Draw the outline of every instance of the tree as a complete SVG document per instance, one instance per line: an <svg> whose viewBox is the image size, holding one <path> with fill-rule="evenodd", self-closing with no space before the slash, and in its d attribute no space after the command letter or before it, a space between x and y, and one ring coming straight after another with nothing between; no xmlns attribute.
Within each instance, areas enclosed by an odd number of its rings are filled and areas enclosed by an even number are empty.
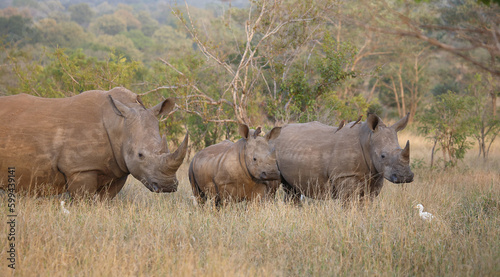
<svg viewBox="0 0 500 277"><path fill-rule="evenodd" d="M33 26L32 19L24 17L20 15L14 15L7 17L0 17L0 38L3 42L8 43L16 43L21 42L26 43L29 39L31 43L36 42L38 38L38 34Z"/></svg>
<svg viewBox="0 0 500 277"><path fill-rule="evenodd" d="M410 112L410 122L412 122L418 110L420 102L428 90L428 74L427 67L431 54L429 47L425 47L420 44L419 45L404 38L398 39L395 46L387 50L393 53L386 57L393 60L389 63L381 70L382 79L380 85L389 92L389 97L393 99L397 109L398 117L402 117Z"/></svg>
<svg viewBox="0 0 500 277"><path fill-rule="evenodd" d="M364 20L352 19L354 23L367 29L387 34L417 39L427 43L431 46L441 50L446 51L495 76L500 76L500 45L499 41L500 33L500 6L496 4L486 5L474 0L432 1L417 4L413 1L406 0L400 5L390 5L384 0L366 1L366 5L371 7L371 15ZM490 3L490 0L480 1ZM421 13L426 10L425 16Z"/></svg>
<svg viewBox="0 0 500 277"><path fill-rule="evenodd" d="M431 154L431 161L430 163L431 169L434 165L434 152L440 149L443 155L442 161L445 168L451 166L456 166L458 161L463 159L467 150L471 148L472 143L467 140L471 133L471 128L473 121L470 117L468 112L473 104L474 99L470 96L459 95L450 91L448 93L437 96L430 108L423 112L418 119L419 123L418 132L434 142Z"/></svg>
<svg viewBox="0 0 500 277"><path fill-rule="evenodd" d="M71 20L74 21L80 25L84 27L87 27L95 14L94 12L87 3L80 3L73 5L69 6L68 11L70 12L71 16Z"/></svg>
<svg viewBox="0 0 500 277"><path fill-rule="evenodd" d="M229 29L229 41L214 40L213 36L200 31L187 6L185 17L180 10L173 11L175 15L193 39L201 53L212 63L213 68L218 67L217 71L220 77L212 82L220 85L218 89L220 95L214 95L207 91L199 88L194 80L188 81L191 90L184 96L187 101L179 108L187 112L196 114L208 121L221 122L240 122L251 123L251 118L249 114L249 104L258 99L261 92L276 98L278 92L296 63L308 63L302 54L310 52L314 45L314 40L321 39L323 32L324 18L331 14L336 3L329 1L296 1L264 0L262 1L252 1L245 17L245 11L234 9L230 9L223 17L225 27ZM241 35L237 31L237 26L242 26L244 31ZM165 64L171 65L168 61L164 60ZM186 74L176 69L179 74ZM226 108L232 111L229 115Z"/></svg>
<svg viewBox="0 0 500 277"><path fill-rule="evenodd" d="M38 30L40 37L40 42L46 45L54 47L60 47L75 48L82 45L86 42L90 40L89 36L85 32L81 26L74 22L67 22L59 23L53 19L47 18L39 21L36 26Z"/></svg>
<svg viewBox="0 0 500 277"><path fill-rule="evenodd" d="M118 9L114 14L116 18L117 18L125 24L128 31L141 28L141 23L129 10L123 9Z"/></svg>
<svg viewBox="0 0 500 277"><path fill-rule="evenodd" d="M42 57L37 61L32 60L29 64L25 62L25 58L11 56L10 59L15 73L20 83L10 91L11 94L26 93L44 97L63 97L77 94L84 91L97 89L108 90L117 86L131 87L135 73L141 66L138 62L130 61L125 58L114 53L109 53L108 59L104 61L98 61L94 58L87 57L79 50L69 54L63 49L59 48L48 56L48 65L42 66L46 57Z"/></svg>
<svg viewBox="0 0 500 277"><path fill-rule="evenodd" d="M484 80L481 74L476 74L475 78L469 86L467 93L473 96L473 105L470 114L473 121L472 128L473 126L473 135L477 140L479 147L479 156L483 155L483 159L487 158L492 144L500 132L500 117L496 112L496 97L499 92L498 87L495 87L492 75L490 75Z"/></svg>
<svg viewBox="0 0 500 277"><path fill-rule="evenodd" d="M97 34L103 34L112 35L112 36L120 33L126 31L127 28L126 23L121 20L114 15L103 15L93 22L91 23L90 28Z"/></svg>
<svg viewBox="0 0 500 277"><path fill-rule="evenodd" d="M151 37L155 31L159 28L159 25L157 21L152 18L151 17L147 12L143 11L142 11L138 13L137 18L141 24L141 30L143 34L149 37Z"/></svg>

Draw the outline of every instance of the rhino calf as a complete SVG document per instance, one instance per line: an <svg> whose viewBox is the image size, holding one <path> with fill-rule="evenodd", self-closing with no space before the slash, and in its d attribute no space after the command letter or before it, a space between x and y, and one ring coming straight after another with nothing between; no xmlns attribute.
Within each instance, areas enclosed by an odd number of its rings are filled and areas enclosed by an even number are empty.
<svg viewBox="0 0 500 277"><path fill-rule="evenodd" d="M369 196L374 197L378 195L382 188L384 178L394 183L412 182L414 176L409 166L410 150L408 141L405 148L401 149L398 143L397 132L405 128L408 121L408 115L388 128L376 114L369 114L366 122L352 122L338 128L315 122L296 124L291 124L284 126L280 137L272 142L277 152L277 162L280 170L283 187L285 192L292 201L297 201L301 194L315 198L326 198L331 197L345 200L357 197Z"/></svg>
<svg viewBox="0 0 500 277"><path fill-rule="evenodd" d="M281 127L274 127L265 137L259 136L261 131L260 127L253 132L245 125L241 124L238 131L243 138L235 143L227 140L203 149L194 156L189 168L189 179L192 187L193 193L199 203L204 203L208 197L214 197L216 206L219 206L221 202L229 200L238 201L272 197L278 188L268 185L275 183L267 181L279 180L280 176L276 161L276 156L274 150L269 147L269 142L273 141L280 135Z"/></svg>

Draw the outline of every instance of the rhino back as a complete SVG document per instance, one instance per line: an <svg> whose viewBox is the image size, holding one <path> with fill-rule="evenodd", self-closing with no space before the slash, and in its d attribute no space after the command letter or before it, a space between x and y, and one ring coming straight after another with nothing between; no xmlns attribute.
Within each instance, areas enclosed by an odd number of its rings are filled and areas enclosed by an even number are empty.
<svg viewBox="0 0 500 277"><path fill-rule="evenodd" d="M194 176L194 178L202 190L204 185L212 182L217 174L225 164L232 161L234 155L231 155L234 150L234 143L227 140L222 142L208 147L200 151L193 157L192 164L192 169Z"/></svg>
<svg viewBox="0 0 500 277"><path fill-rule="evenodd" d="M107 104L105 91L94 91L67 98L55 99L40 98L28 95L20 95L0 97L0 174L3 178L7 167L16 167L16 177L21 177L20 188L36 184L51 183L56 191L64 190L65 184L65 174L96 169L103 170L109 165L114 163L106 132L103 125L103 105Z"/></svg>

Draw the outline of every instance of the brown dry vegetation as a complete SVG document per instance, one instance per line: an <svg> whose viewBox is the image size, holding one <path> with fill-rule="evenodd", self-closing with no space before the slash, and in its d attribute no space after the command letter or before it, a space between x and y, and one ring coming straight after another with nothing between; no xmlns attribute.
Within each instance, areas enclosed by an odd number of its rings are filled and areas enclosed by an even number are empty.
<svg viewBox="0 0 500 277"><path fill-rule="evenodd" d="M307 199L302 208L283 203L281 195L273 202L264 204L244 203L229 205L217 211L209 207L199 208L192 204L186 164L179 170L180 190L173 194L153 194L136 181L129 180L123 191L112 201L93 204L78 203L67 207L72 213L66 216L61 211L58 198L42 198L22 197L18 199L18 224L16 233L17 267L14 275L21 276L294 276L331 276L340 275L367 276L407 275L430 276L500 276L500 143L496 142L488 164L483 163L473 148L459 168L445 171L430 171L424 168L414 168L416 178L413 183L402 186L386 182L381 194L375 201L364 208L344 208L336 201L315 201ZM0 276L8 276L14 272L7 267L7 225L6 199L3 195L0 206L2 211L1 220ZM413 159L425 159L425 164L429 163L430 145L425 140L405 132L400 135L401 146L410 138ZM430 224L422 221L413 208L418 202L438 218Z"/></svg>

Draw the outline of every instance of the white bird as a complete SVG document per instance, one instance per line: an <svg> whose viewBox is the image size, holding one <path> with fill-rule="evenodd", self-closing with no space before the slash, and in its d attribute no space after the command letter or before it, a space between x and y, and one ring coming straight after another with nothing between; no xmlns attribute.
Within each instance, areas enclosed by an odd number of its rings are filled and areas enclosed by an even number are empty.
<svg viewBox="0 0 500 277"><path fill-rule="evenodd" d="M435 218L431 213L427 212L423 212L424 206L420 204L418 204L413 208L419 209L419 216L424 220L428 222L430 222Z"/></svg>
<svg viewBox="0 0 500 277"><path fill-rule="evenodd" d="M70 211L68 210L64 207L65 201L61 201L61 207L64 214L70 214Z"/></svg>
<svg viewBox="0 0 500 277"><path fill-rule="evenodd" d="M190 196L191 199L194 206L198 206L198 202L196 197L194 196Z"/></svg>

